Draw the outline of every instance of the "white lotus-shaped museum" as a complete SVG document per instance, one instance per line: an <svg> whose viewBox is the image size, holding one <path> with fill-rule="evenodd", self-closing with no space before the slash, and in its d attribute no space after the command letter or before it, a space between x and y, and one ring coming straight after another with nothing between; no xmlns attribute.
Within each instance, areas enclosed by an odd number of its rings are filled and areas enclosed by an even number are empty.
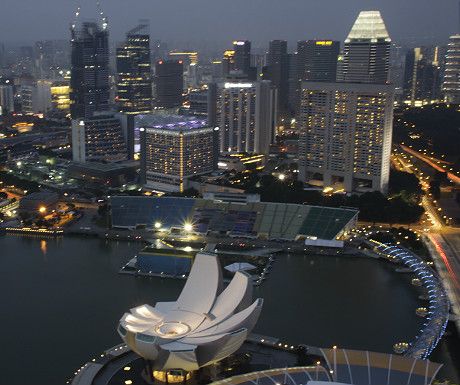
<svg viewBox="0 0 460 385"><path fill-rule="evenodd" d="M139 355L151 361L152 369L162 371L177 369L191 371L218 361L233 353L241 346L258 319L263 301L259 299L252 303L252 285L250 276L243 272L237 272L224 291L219 261L214 253L201 252L196 255L194 263L185 285L176 302L159 302L153 307L146 305L133 308L121 318L118 331L124 341Z"/></svg>

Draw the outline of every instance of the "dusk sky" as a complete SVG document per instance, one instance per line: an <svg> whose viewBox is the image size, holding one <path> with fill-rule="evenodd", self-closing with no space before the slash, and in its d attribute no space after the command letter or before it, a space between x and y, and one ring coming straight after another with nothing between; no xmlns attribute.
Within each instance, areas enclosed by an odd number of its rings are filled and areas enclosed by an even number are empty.
<svg viewBox="0 0 460 385"><path fill-rule="evenodd" d="M287 39L293 47L297 40L317 38L344 40L360 10L380 10L392 40L396 42L405 41L446 44L449 36L459 32L458 0L379 0L287 0L283 1L263 0L100 0L101 8L109 20L110 41L121 41L127 31L135 26L139 19L149 19L151 24L150 32L152 40L190 42L191 48L196 40L201 43L228 42L238 39L252 40L255 46L271 39ZM1 43L32 43L38 40L70 38L69 27L78 6L82 7L81 19L98 16L94 0L3 0L0 16Z"/></svg>

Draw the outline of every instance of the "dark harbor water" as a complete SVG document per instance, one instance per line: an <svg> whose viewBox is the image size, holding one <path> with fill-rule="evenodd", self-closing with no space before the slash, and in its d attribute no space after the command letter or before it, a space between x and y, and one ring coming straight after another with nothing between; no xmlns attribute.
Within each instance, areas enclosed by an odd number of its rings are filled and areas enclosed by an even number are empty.
<svg viewBox="0 0 460 385"><path fill-rule="evenodd" d="M0 384L64 384L79 367L108 348L122 342L116 331L117 321L129 308L146 303L174 300L180 292L185 281L118 275L119 268L143 246L136 243L108 241L91 238L39 238L34 236L4 235L0 236L0 285L2 296L2 315L0 319L2 334L2 345L0 365ZM413 311L424 303L417 299L418 290L410 285L410 275L398 274L387 263L365 259L294 255L278 255L266 282L256 289L254 295L264 298L264 308L254 332L280 338L281 342L289 344L301 343L325 347L334 346L391 353L394 342L412 341L423 322ZM438 362L445 362L448 368L440 375L459 383L457 370L451 362L459 357L453 357L447 342L443 341L431 359Z"/></svg>

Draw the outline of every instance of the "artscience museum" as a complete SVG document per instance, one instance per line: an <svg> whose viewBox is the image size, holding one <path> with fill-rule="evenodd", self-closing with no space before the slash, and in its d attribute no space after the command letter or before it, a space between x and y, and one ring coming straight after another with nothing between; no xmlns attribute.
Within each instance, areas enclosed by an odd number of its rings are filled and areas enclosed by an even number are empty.
<svg viewBox="0 0 460 385"><path fill-rule="evenodd" d="M215 254L200 252L196 257L192 270L178 299L174 302L159 302L153 307L147 304L132 309L121 318L118 330L121 337L132 350L148 361L149 370L158 371L181 370L189 372L219 361L238 350L257 321L262 307L263 299L257 299L252 303L252 287L250 276L243 272L238 271L224 290L219 262Z"/></svg>

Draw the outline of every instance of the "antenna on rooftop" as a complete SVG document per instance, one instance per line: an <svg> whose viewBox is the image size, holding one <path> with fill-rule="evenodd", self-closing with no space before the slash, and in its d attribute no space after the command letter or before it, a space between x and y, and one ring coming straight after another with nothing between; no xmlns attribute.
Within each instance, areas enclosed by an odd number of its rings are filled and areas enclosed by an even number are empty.
<svg viewBox="0 0 460 385"><path fill-rule="evenodd" d="M79 5L75 13L75 17L71 24L71 26L72 40L74 37L74 35L77 22L78 16L79 16L81 7Z"/></svg>
<svg viewBox="0 0 460 385"><path fill-rule="evenodd" d="M102 19L102 26L103 30L107 29L108 24L108 20L106 16L104 16L104 14L100 5L100 2L98 1L96 1L96 5L100 15Z"/></svg>

